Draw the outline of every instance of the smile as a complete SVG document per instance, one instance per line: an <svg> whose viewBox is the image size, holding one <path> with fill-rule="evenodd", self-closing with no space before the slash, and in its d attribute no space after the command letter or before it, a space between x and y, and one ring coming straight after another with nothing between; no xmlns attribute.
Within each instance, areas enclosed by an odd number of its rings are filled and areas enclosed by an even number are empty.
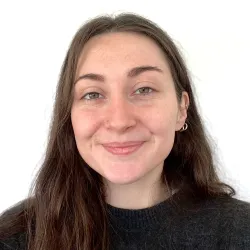
<svg viewBox="0 0 250 250"><path fill-rule="evenodd" d="M103 146L107 151L115 155L128 155L133 153L139 149L143 144L145 142L141 142L135 145L130 146L126 146L112 147L104 145Z"/></svg>

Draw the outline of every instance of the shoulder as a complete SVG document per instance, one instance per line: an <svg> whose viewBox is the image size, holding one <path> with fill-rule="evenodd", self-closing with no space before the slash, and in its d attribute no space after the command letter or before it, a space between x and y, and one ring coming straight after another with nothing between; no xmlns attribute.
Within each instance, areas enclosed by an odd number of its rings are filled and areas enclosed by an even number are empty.
<svg viewBox="0 0 250 250"><path fill-rule="evenodd" d="M189 211L189 208L194 211L198 211L212 214L214 213L219 214L223 217L227 217L234 218L234 216L240 217L243 218L249 218L250 216L250 202L245 201L240 199L226 196L222 196L220 197L212 198L208 198L200 200L195 201L194 199L190 199L187 203L186 207Z"/></svg>
<svg viewBox="0 0 250 250"><path fill-rule="evenodd" d="M8 208L3 212L0 215L0 250L25 250L26 248L26 234L24 230L23 229L23 213L25 209L24 201L21 201Z"/></svg>
<svg viewBox="0 0 250 250"><path fill-rule="evenodd" d="M208 199L202 202L197 206L197 210L193 209L202 215L208 215L209 217L213 216L214 219L217 219L217 222L225 225L229 225L229 224L236 229L242 231L245 229L250 231L250 203L236 198L230 197L217 197L219 198L214 198Z"/></svg>
<svg viewBox="0 0 250 250"><path fill-rule="evenodd" d="M234 198L230 198L220 201L219 199L217 202L218 210L219 210L221 214L221 218L223 219L225 223L228 221L233 229L238 232L241 233L248 233L249 238L250 236L250 204L249 202Z"/></svg>
<svg viewBox="0 0 250 250"><path fill-rule="evenodd" d="M2 219L8 217L14 216L19 213L24 211L25 207L24 206L24 202L26 201L22 200L8 208L3 211L0 215L0 219Z"/></svg>
<svg viewBox="0 0 250 250"><path fill-rule="evenodd" d="M18 233L14 235L11 235L13 236L7 238L3 240L0 240L0 250L26 250L27 246L26 245L26 234L24 233Z"/></svg>
<svg viewBox="0 0 250 250"><path fill-rule="evenodd" d="M180 232L181 236L185 241L188 233L189 240L196 242L215 242L217 249L250 249L250 203L236 198L225 196L221 197L200 199L195 197L184 197L179 204L181 204L180 209L175 209L174 211L176 222L174 223L176 231ZM179 228L182 228L181 233Z"/></svg>
<svg viewBox="0 0 250 250"><path fill-rule="evenodd" d="M187 196L183 195L185 196L180 196L179 200L177 204L181 206L184 213L186 212L190 213L191 212L204 214L211 215L215 214L223 218L233 219L237 216L238 220L240 218L249 218L250 216L250 202L245 201L240 199L228 196L209 197L203 198L199 198L192 196Z"/></svg>
<svg viewBox="0 0 250 250"><path fill-rule="evenodd" d="M242 229L242 226L247 223L245 222L250 222L250 204L249 202L238 199L236 198L229 197L225 198L217 198L207 202L204 207L207 209L215 210L215 212L220 213L221 217L222 218L227 219L235 224L240 223Z"/></svg>
<svg viewBox="0 0 250 250"><path fill-rule="evenodd" d="M218 227L217 226L218 231L218 235L220 235L220 244L224 246L228 246L228 249L250 249L250 203L236 198L229 197L227 198L217 198L208 202L204 204L204 211L206 211L210 218L210 220L214 220Z"/></svg>

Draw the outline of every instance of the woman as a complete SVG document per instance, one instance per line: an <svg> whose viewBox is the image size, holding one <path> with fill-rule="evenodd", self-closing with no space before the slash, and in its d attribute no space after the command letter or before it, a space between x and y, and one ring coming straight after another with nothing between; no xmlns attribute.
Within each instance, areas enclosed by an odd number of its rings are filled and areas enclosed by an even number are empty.
<svg viewBox="0 0 250 250"><path fill-rule="evenodd" d="M250 205L246 202L233 198L235 192L233 188L221 182L217 176L210 144L197 109L187 68L177 48L169 36L158 26L144 17L132 14L122 14L116 17L103 16L92 19L80 28L73 39L63 64L57 90L53 116L45 160L37 176L34 187L28 198L3 214L0 223L0 249L64 250L123 249L250 249Z"/></svg>

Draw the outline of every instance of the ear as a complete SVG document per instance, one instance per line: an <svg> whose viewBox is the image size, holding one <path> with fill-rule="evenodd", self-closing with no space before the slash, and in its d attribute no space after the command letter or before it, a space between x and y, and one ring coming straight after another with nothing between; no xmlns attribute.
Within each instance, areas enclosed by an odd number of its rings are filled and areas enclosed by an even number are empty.
<svg viewBox="0 0 250 250"><path fill-rule="evenodd" d="M183 127L187 118L187 111L189 104L189 97L187 92L185 91L182 92L181 102L179 103L179 107L177 115L176 127L175 130L178 131Z"/></svg>

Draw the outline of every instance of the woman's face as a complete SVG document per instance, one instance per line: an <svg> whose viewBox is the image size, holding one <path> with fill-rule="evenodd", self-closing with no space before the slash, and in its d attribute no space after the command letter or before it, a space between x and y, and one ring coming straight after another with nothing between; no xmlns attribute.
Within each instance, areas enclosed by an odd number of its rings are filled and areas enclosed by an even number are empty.
<svg viewBox="0 0 250 250"><path fill-rule="evenodd" d="M185 121L186 115L185 105L188 100L187 94L183 92L182 102L178 103L172 77L168 65L160 48L149 37L133 33L120 32L100 35L95 37L88 41L83 50L79 61L76 77L77 81L74 87L74 100L71 112L72 123L77 146L80 154L86 163L97 172L104 177L106 181L117 184L128 184L162 171L164 159L168 156L173 146L175 131L180 130Z"/></svg>

